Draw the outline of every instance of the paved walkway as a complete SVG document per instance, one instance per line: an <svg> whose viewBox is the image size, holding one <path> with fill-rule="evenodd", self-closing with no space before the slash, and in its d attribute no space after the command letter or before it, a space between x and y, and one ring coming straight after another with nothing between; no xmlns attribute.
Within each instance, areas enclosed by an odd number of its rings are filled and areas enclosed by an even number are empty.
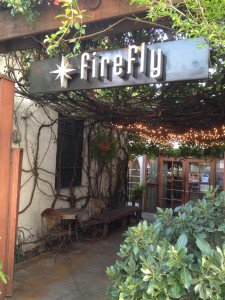
<svg viewBox="0 0 225 300"><path fill-rule="evenodd" d="M13 297L7 298L13 300L104 300L109 299L106 295L107 287L111 284L105 273L107 266L113 265L118 258L116 254L119 250L120 245L124 239L122 231L118 229L110 233L109 237L105 240L98 239L94 243L81 241L79 248L76 243L72 245L66 250L59 254L55 264L54 257L51 253L44 254L26 262L20 263L15 266L14 289ZM152 221L152 215L148 214L142 214L145 219Z"/></svg>

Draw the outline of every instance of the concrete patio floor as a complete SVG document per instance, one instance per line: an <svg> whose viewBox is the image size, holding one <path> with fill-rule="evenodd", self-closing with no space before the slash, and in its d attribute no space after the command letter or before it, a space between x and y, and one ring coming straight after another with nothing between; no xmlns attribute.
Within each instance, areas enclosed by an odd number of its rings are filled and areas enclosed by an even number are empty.
<svg viewBox="0 0 225 300"><path fill-rule="evenodd" d="M25 262L20 263L15 266L14 285L14 292L12 297L6 298L9 300L94 300L101 300L110 299L106 296L106 292L111 283L107 277L105 272L107 267L113 265L118 258L117 255L120 245L124 241L123 231L117 229L112 231L106 240L98 239L93 243L86 241L81 241L79 244L75 243L70 245L58 254L56 262L52 253L46 253ZM143 218L151 222L153 219L153 214L143 213Z"/></svg>

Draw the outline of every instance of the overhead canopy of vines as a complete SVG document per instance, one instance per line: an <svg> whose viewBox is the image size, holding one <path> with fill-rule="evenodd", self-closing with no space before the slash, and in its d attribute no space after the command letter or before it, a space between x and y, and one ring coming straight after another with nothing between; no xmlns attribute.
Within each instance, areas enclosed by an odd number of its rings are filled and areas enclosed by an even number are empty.
<svg viewBox="0 0 225 300"><path fill-rule="evenodd" d="M136 87L116 88L97 90L88 90L42 95L34 95L29 93L29 66L31 61L45 59L46 55L44 48L39 43L39 49L27 51L23 53L14 53L8 56L8 67L7 74L17 80L18 85L17 92L22 96L28 97L42 105L47 105L61 113L76 118L90 118L100 122L108 122L113 127L136 134L148 139L155 144L167 145L177 141L184 143L192 143L204 147L223 144L225 139L225 77L224 52L215 48L211 48L211 54L209 79L205 82L199 81L165 83L156 85L145 85ZM159 25L158 27L149 25L149 29L145 29L113 36L105 32L97 39L81 41L80 51L93 51L97 49L113 49L126 47L130 44L154 43L183 38L181 33L176 34L171 30ZM19 81L16 77L18 66L21 77Z"/></svg>

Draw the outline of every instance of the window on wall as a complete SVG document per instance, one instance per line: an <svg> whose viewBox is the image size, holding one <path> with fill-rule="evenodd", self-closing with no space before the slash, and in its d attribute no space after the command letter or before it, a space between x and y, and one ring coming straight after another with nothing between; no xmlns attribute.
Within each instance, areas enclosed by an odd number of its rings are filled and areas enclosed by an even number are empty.
<svg viewBox="0 0 225 300"><path fill-rule="evenodd" d="M57 157L56 170L57 168L56 177L56 187L67 188L81 185L82 177L82 168L83 160L82 162L83 140L83 135L84 123L81 119L80 121L66 119L61 116L59 117L58 130L57 153Z"/></svg>

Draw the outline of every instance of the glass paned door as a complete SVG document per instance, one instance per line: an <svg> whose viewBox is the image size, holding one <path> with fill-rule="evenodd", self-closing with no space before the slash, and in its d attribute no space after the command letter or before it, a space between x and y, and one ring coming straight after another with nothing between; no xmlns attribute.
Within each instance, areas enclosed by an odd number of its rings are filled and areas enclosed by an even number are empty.
<svg viewBox="0 0 225 300"><path fill-rule="evenodd" d="M164 160L166 159L162 160L162 167L161 165L162 170L161 195L160 194L161 200L161 206L164 208L173 208L179 206L183 203L184 199L184 190L183 171L184 173L183 166L183 162L181 161L169 160Z"/></svg>
<svg viewBox="0 0 225 300"><path fill-rule="evenodd" d="M130 161L129 163L128 178L128 205L135 205L134 200L132 195L132 191L135 187L136 186L140 184L140 165L138 160L136 158L134 161Z"/></svg>
<svg viewBox="0 0 225 300"><path fill-rule="evenodd" d="M172 158L165 158L161 157L159 160L159 190L158 205L163 208L173 208L181 205L189 201L196 201L202 198L204 194L211 185L214 186L218 184L221 191L223 189L224 171L224 162L221 160L216 162L215 160L209 161L193 159L180 160L176 160Z"/></svg>
<svg viewBox="0 0 225 300"><path fill-rule="evenodd" d="M155 212L157 211L158 189L158 159L149 159L146 164L146 210L150 212Z"/></svg>
<svg viewBox="0 0 225 300"><path fill-rule="evenodd" d="M185 192L186 192L186 202L192 200L192 201L196 201L199 199L201 199L210 186L214 184L214 182L212 174L214 167L214 163L210 162L200 161L193 161L187 160L187 176Z"/></svg>

